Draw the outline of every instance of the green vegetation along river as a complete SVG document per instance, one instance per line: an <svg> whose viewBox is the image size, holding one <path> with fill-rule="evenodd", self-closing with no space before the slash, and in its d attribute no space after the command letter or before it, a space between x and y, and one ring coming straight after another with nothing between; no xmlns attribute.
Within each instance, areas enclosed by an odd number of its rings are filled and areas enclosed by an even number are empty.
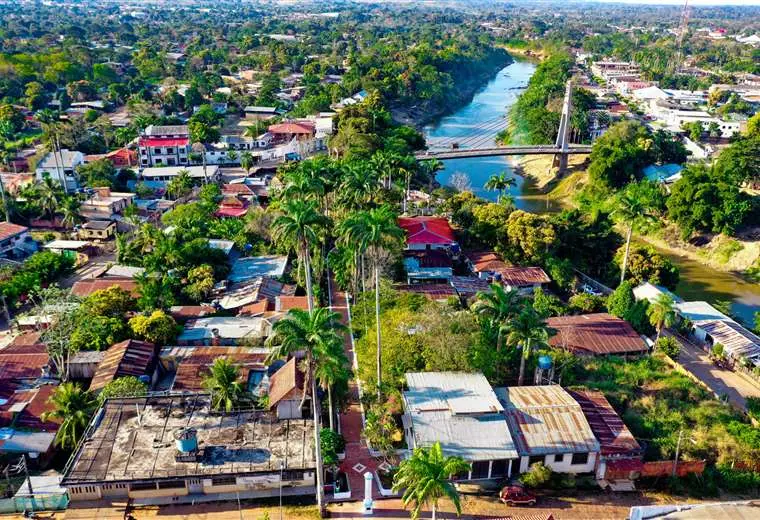
<svg viewBox="0 0 760 520"><path fill-rule="evenodd" d="M470 103L425 128L425 135L429 142L439 141L443 143L462 142L462 148L472 142L478 147L494 145L493 138L501 126L493 123L485 124L501 116L506 117L509 109L523 90L536 68L530 61L517 60L500 71L475 95ZM683 299L713 302L725 300L732 302L732 312L749 325L753 324L755 312L760 311L760 285L748 282L737 274L715 270L692 259L656 248L680 267L681 279L676 291ZM461 159L444 162L446 168L439 173L438 180L444 185L451 184L452 176L459 173L461 178L466 178L475 195L491 200L496 200L496 193L485 190L483 186L491 175L506 171L517 180L517 185L511 189L517 208L533 212L558 211L556 203L547 204L545 197L531 191L506 157L493 157L489 158Z"/></svg>

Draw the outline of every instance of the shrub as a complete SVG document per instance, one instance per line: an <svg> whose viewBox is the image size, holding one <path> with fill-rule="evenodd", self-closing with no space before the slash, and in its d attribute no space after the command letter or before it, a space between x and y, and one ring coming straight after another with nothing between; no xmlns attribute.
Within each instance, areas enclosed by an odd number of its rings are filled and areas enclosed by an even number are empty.
<svg viewBox="0 0 760 520"><path fill-rule="evenodd" d="M679 342L674 338L669 336L667 337L660 337L657 341L655 347L656 349L669 357L674 360L677 360L679 355L681 346Z"/></svg>
<svg viewBox="0 0 760 520"><path fill-rule="evenodd" d="M324 464L327 466L338 466L338 458L337 454L343 452L345 448L345 440L340 434L328 428L323 428L320 432L320 442Z"/></svg>
<svg viewBox="0 0 760 520"><path fill-rule="evenodd" d="M733 468L728 465L718 465L716 468L719 475L721 487L727 491L736 492L756 492L760 486L760 473L753 471Z"/></svg>
<svg viewBox="0 0 760 520"><path fill-rule="evenodd" d="M583 292L585 293L574 294L569 300L569 305L572 311L582 314L592 313L601 311L605 306L605 300L603 297L590 294Z"/></svg>
<svg viewBox="0 0 760 520"><path fill-rule="evenodd" d="M750 416L751 416L757 420L760 420L760 397L748 397L746 400L747 404L747 408Z"/></svg>
<svg viewBox="0 0 760 520"><path fill-rule="evenodd" d="M520 482L528 487L535 488L540 487L548 483L552 476L552 470L540 461L530 466L528 472L524 473L520 476Z"/></svg>
<svg viewBox="0 0 760 520"><path fill-rule="evenodd" d="M136 377L132 376L127 376L118 378L108 383L99 394L98 398L101 403L109 398L128 397L137 397L147 395L148 386Z"/></svg>

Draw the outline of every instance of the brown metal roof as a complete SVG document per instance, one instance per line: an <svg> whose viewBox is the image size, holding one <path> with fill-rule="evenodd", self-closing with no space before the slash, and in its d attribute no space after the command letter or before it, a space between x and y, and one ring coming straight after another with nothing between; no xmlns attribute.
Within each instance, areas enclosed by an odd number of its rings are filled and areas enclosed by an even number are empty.
<svg viewBox="0 0 760 520"><path fill-rule="evenodd" d="M445 300L450 297L457 297L457 292L450 284L400 284L394 285L394 289L403 292L413 293L422 295L432 300L436 301Z"/></svg>
<svg viewBox="0 0 760 520"><path fill-rule="evenodd" d="M24 346L22 351L12 350L14 351L8 352L9 347L0 352L0 397L7 398L19 385L24 380L32 380L41 377L45 368L49 363L49 357L44 345L37 344L30 346Z"/></svg>
<svg viewBox="0 0 760 520"><path fill-rule="evenodd" d="M468 298L473 296L480 292L488 293L492 291L489 282L486 280L475 277L459 276L453 276L451 280L451 284L459 295L463 297Z"/></svg>
<svg viewBox="0 0 760 520"><path fill-rule="evenodd" d="M539 284L549 283L551 280L545 272L539 267L506 267L493 270L500 276L503 283L514 287L524 287Z"/></svg>
<svg viewBox="0 0 760 520"><path fill-rule="evenodd" d="M578 391L568 390L569 394L578 402L595 436L600 444L602 455L629 456L639 456L643 455L642 449L620 417L601 392L589 391Z"/></svg>
<svg viewBox="0 0 760 520"><path fill-rule="evenodd" d="M251 369L263 369L266 355L258 353L234 351L229 347L199 347L194 349L192 353L186 357L182 358L177 369L172 389L176 391L203 391L203 381L215 360L219 358L226 358L240 367L240 381L246 383Z"/></svg>
<svg viewBox="0 0 760 520"><path fill-rule="evenodd" d="M4 240L13 236L29 231L27 227L3 221L4 222L0 222L0 240Z"/></svg>
<svg viewBox="0 0 760 520"><path fill-rule="evenodd" d="M130 339L113 345L107 350L104 358L98 366L90 386L90 391L98 391L111 381L120 377L131 376L139 377L146 374L156 358L155 347L153 343Z"/></svg>
<svg viewBox="0 0 760 520"><path fill-rule="evenodd" d="M24 354L31 353L33 354L46 352L46 346L41 342L42 331L28 331L15 336L7 346L0 351L3 354L9 354L13 353L18 354Z"/></svg>
<svg viewBox="0 0 760 520"><path fill-rule="evenodd" d="M513 438L520 454L525 455L539 455L557 453L588 452L599 452L599 445L579 404L563 389L559 385L527 386L493 389L502 403Z"/></svg>
<svg viewBox="0 0 760 520"><path fill-rule="evenodd" d="M0 406L0 425L5 426L12 425L17 428L25 428L29 429L56 432L62 420L52 418L43 421L41 417L44 413L53 411L54 406L48 402L57 385L47 384L37 388L16 392L11 395L6 403ZM10 411L14 406L18 407L23 404L23 409L19 411Z"/></svg>
<svg viewBox="0 0 760 520"><path fill-rule="evenodd" d="M511 267L508 263L504 262L498 254L492 251L471 251L465 253L465 255L471 263L475 273L496 271L502 269Z"/></svg>
<svg viewBox="0 0 760 520"><path fill-rule="evenodd" d="M270 408L276 406L282 399L300 399L304 391L304 373L297 367L298 359L292 358L275 373L270 377L269 400Z"/></svg>
<svg viewBox="0 0 760 520"><path fill-rule="evenodd" d="M134 297L138 296L138 284L134 279L130 278L118 279L120 278L104 278L100 279L82 280L75 282L71 289L72 294L79 297L86 297L99 290L107 289L114 286L119 287L131 293Z"/></svg>
<svg viewBox="0 0 760 520"><path fill-rule="evenodd" d="M606 313L596 313L587 315L552 317L547 319L547 324L558 332L549 341L552 346L565 349L580 355L638 354L647 352L648 348L644 341L626 321Z"/></svg>

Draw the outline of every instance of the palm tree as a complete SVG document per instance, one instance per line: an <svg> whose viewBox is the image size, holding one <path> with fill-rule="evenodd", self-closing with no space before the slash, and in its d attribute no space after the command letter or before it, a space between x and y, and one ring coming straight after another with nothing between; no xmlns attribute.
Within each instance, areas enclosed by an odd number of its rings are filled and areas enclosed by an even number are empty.
<svg viewBox="0 0 760 520"><path fill-rule="evenodd" d="M516 181L513 177L509 177L505 172L498 175L492 175L485 184L484 188L491 191L498 191L499 193L497 197L497 203L501 203L502 198L507 190L512 187L516 186Z"/></svg>
<svg viewBox="0 0 760 520"><path fill-rule="evenodd" d="M366 168L362 163L352 161L343 166L343 173L338 191L338 200L346 207L352 209L359 209L363 207L368 203L372 201L373 197L378 191L378 185L379 179L372 170Z"/></svg>
<svg viewBox="0 0 760 520"><path fill-rule="evenodd" d="M670 327L675 323L676 319L675 304L673 299L669 294L661 293L647 309L647 313L651 324L656 328L657 332L656 340L659 340L663 327Z"/></svg>
<svg viewBox="0 0 760 520"><path fill-rule="evenodd" d="M247 175L249 174L252 167L253 167L254 161L253 155L248 151L246 151L241 154L240 159L240 163L241 167L245 169Z"/></svg>
<svg viewBox="0 0 760 520"><path fill-rule="evenodd" d="M313 295L311 267L311 248L318 240L321 231L326 225L327 219L317 211L313 203L302 200L292 199L285 202L282 206L283 214L278 216L272 224L272 231L275 241L295 247L300 264L304 267L309 312L313 309Z"/></svg>
<svg viewBox="0 0 760 520"><path fill-rule="evenodd" d="M79 215L80 203L75 197L67 196L62 201L60 206L61 216L61 223L63 227L74 227L81 220L81 216Z"/></svg>
<svg viewBox="0 0 760 520"><path fill-rule="evenodd" d="M497 327L497 352L501 352L504 337L509 333L509 321L521 312L524 306L524 301L517 291L513 290L506 291L500 283L494 283L490 285L491 291L487 293L483 292L479 292L476 296L476 301L472 308L476 314L489 320Z"/></svg>
<svg viewBox="0 0 760 520"><path fill-rule="evenodd" d="M638 222L653 218L649 214L650 204L638 184L632 184L620 194L616 202L616 207L613 214L618 216L627 226L627 231L625 251L622 266L620 283L622 284L625 278L633 229Z"/></svg>
<svg viewBox="0 0 760 520"><path fill-rule="evenodd" d="M432 517L435 520L439 499L444 497L449 499L454 505L459 516L461 512L461 503L458 491L451 479L455 476L470 471L470 464L460 457L456 456L444 456L440 443L436 442L429 448L415 448L411 457L401 462L393 482L393 491L398 493L403 490L402 501L404 507L413 504L411 518L415 519L419 518L422 508L429 505L431 509Z"/></svg>
<svg viewBox="0 0 760 520"><path fill-rule="evenodd" d="M267 361L288 357L298 352L305 352L305 379L301 407L305 400L307 387L312 397L312 414L315 425L314 437L317 465L317 493L318 507L322 510L322 481L323 473L320 441L319 437L320 427L320 414L315 373L319 366L334 363L329 359L335 352L335 347L343 341L341 333L346 327L340 323L340 315L321 306L307 312L300 309L291 309L283 319L276 322L272 328L272 333L266 341L271 350Z"/></svg>
<svg viewBox="0 0 760 520"><path fill-rule="evenodd" d="M389 206L385 205L369 210L356 212L350 215L342 222L338 232L341 244L353 244L361 252L367 252L372 260L375 282L375 289L377 357L377 391L378 399L381 395L381 338L380 315L380 255L383 250L395 247L398 242L403 239L404 233L398 225L396 216Z"/></svg>
<svg viewBox="0 0 760 520"><path fill-rule="evenodd" d="M543 317L536 312L531 306L526 306L519 314L510 321L508 328L508 336L507 340L509 344L515 347L521 346L522 350L518 381L518 386L522 386L524 381L525 361L529 358L533 348L548 346L549 332L547 325Z"/></svg>
<svg viewBox="0 0 760 520"><path fill-rule="evenodd" d="M38 186L39 204L42 209L48 216L52 225L54 220L56 209L58 208L59 200L59 193L55 184L49 176L50 175L45 175L42 181Z"/></svg>
<svg viewBox="0 0 760 520"><path fill-rule="evenodd" d="M317 361L317 365L315 371L315 377L319 382L322 389L327 392L329 413L329 428L334 431L334 411L332 390L335 385L348 379L349 375L347 368L348 361L344 351L342 341L337 341L333 344L329 345L325 355L320 357Z"/></svg>
<svg viewBox="0 0 760 520"><path fill-rule="evenodd" d="M243 385L240 381L240 371L239 367L228 359L223 357L215 359L211 367L208 375L203 379L203 387L210 391L212 398L212 409L217 410L223 409L227 412L230 412L238 406L240 402L244 400L245 393L245 389Z"/></svg>
<svg viewBox="0 0 760 520"><path fill-rule="evenodd" d="M193 182L188 169L182 168L177 172L177 176L169 182L166 189L167 193L175 199L175 200L187 194L192 188Z"/></svg>
<svg viewBox="0 0 760 520"><path fill-rule="evenodd" d="M44 422L54 418L62 422L56 434L55 444L64 449L75 449L89 422L96 405L96 400L89 391L85 391L80 385L70 382L64 382L58 386L47 402L53 405L53 410L43 413L41 417Z"/></svg>

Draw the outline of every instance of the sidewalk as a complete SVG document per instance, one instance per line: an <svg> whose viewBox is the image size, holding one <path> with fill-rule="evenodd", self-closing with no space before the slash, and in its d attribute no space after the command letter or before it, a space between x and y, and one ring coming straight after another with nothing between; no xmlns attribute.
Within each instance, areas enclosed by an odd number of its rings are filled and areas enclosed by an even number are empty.
<svg viewBox="0 0 760 520"><path fill-rule="evenodd" d="M359 391L356 379L352 379L349 383L349 402L346 409L339 417L341 432L346 442L346 457L339 468L348 475L351 491L351 500L360 501L364 499L364 473L368 471L374 472L381 462L371 455L368 448L361 435L363 427L362 412L359 397ZM338 290L334 281L330 279L330 309L341 314L341 322L349 328L349 309L345 293ZM354 367L354 353L349 329L345 336L344 347L348 359ZM378 491L377 484L373 483L373 499L382 498Z"/></svg>

